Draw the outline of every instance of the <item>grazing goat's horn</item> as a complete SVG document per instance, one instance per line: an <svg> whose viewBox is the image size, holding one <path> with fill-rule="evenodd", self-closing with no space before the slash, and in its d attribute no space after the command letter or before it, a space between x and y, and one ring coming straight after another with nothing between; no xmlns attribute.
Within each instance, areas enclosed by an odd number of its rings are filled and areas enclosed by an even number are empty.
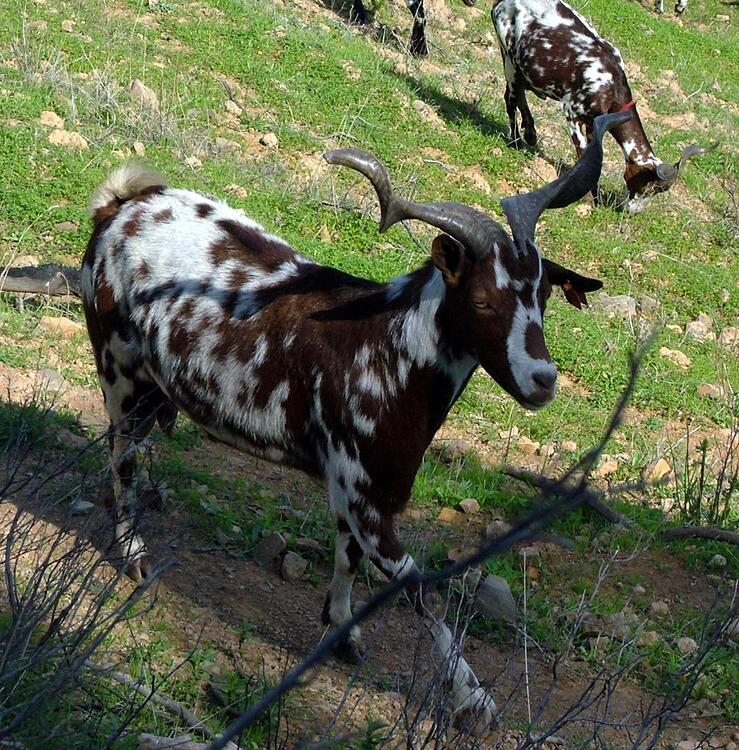
<svg viewBox="0 0 739 750"><path fill-rule="evenodd" d="M574 203L596 187L601 171L603 155L602 139L606 131L631 119L632 110L622 112L602 115L595 118L592 139L575 165L566 173L547 185L532 192L503 199L501 205L508 221L517 247L520 253L527 253L529 244L533 244L536 224L542 212L548 208L560 208Z"/></svg>
<svg viewBox="0 0 739 750"><path fill-rule="evenodd" d="M440 229L459 241L478 257L489 251L496 241L506 241L506 234L495 221L482 212L464 204L450 203L419 204L400 198L393 194L388 174L383 164L373 154L353 148L329 150L322 156L330 164L346 166L358 171L368 178L374 187L380 203L381 212L380 231L383 232L395 223L407 219L417 219Z"/></svg>
<svg viewBox="0 0 739 750"><path fill-rule="evenodd" d="M659 164L656 168L657 177L662 181L672 183L677 179L682 169L687 161L694 157L704 155L714 150L718 147L719 143L718 141L710 146L704 147L693 145L689 146L684 149L678 162L674 164L666 163Z"/></svg>

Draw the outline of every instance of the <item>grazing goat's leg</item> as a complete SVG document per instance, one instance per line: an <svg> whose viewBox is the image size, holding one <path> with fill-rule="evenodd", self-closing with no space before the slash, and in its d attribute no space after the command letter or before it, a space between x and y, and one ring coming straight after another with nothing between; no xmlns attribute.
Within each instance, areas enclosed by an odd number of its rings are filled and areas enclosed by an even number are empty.
<svg viewBox="0 0 739 750"><path fill-rule="evenodd" d="M524 140L532 148L536 147L537 143L537 136L533 116L529 108L526 97L525 90L522 86L517 89L517 104L518 108L521 113L523 132L524 130Z"/></svg>
<svg viewBox="0 0 739 750"><path fill-rule="evenodd" d="M325 599L322 615L323 624L338 626L350 619L352 615L351 606L351 593L358 566L364 554L361 546L352 533L348 523L340 516L337 521L338 530L336 537L334 565L334 574ZM365 654L361 639L361 629L356 625L351 631L347 640L336 649L346 661L356 662L362 660Z"/></svg>
<svg viewBox="0 0 739 750"><path fill-rule="evenodd" d="M507 82L504 97L509 122L510 138L510 144L518 149L521 145L521 140L517 122L517 107L516 96L512 92L511 84Z"/></svg>
<svg viewBox="0 0 739 750"><path fill-rule="evenodd" d="M565 109L565 113L572 142L576 152L578 161L592 138L593 132L592 123L586 119L578 117L571 112ZM585 200L594 206L597 198L597 186L596 184L595 194L591 191L584 196Z"/></svg>
<svg viewBox="0 0 739 750"><path fill-rule="evenodd" d="M368 18L366 10L362 0L353 0L353 4L350 13L350 20L356 23L364 24L368 23Z"/></svg>
<svg viewBox="0 0 739 750"><path fill-rule="evenodd" d="M410 47L410 51L413 56L420 57L428 56L428 49L425 30L425 25L426 21L423 0L406 0L408 8L413 18L413 24Z"/></svg>

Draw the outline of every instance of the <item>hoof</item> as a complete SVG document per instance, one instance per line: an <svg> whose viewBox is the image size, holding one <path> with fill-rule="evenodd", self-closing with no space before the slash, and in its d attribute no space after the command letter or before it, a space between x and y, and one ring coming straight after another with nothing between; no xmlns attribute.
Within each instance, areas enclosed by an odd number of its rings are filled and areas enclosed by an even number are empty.
<svg viewBox="0 0 739 750"><path fill-rule="evenodd" d="M150 577L152 572L153 566L149 557L144 557L128 564L124 570L124 574L134 582L138 584L142 583L145 579Z"/></svg>
<svg viewBox="0 0 739 750"><path fill-rule="evenodd" d="M415 35L411 38L410 47L410 52L413 57L424 57L428 56L428 48L425 33L417 36Z"/></svg>
<svg viewBox="0 0 739 750"><path fill-rule="evenodd" d="M354 665L362 664L366 660L367 652L361 642L357 642L346 640L337 643L333 649L335 656L346 663Z"/></svg>
<svg viewBox="0 0 739 750"><path fill-rule="evenodd" d="M525 141L528 146L532 148L536 148L538 141L537 134L534 132L526 132L524 136Z"/></svg>
<svg viewBox="0 0 739 750"><path fill-rule="evenodd" d="M517 138L509 140L509 146L514 149L519 150L524 150L528 147L524 139L519 137Z"/></svg>

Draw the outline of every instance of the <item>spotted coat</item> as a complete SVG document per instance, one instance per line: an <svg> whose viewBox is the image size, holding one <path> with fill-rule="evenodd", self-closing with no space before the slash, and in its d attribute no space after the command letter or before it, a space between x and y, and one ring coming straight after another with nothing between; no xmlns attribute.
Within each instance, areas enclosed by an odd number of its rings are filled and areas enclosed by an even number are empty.
<svg viewBox="0 0 739 750"><path fill-rule="evenodd" d="M416 271L382 284L315 263L227 204L191 191L169 188L159 176L134 165L114 172L92 198L93 231L82 266L82 290L87 323L109 418L116 534L133 577L147 572L146 548L135 530L136 446L157 422L170 430L179 409L185 412L213 438L260 457L303 470L324 483L337 525L335 568L323 612L324 621L338 625L350 618L352 583L362 556L367 556L389 577L397 577L415 565L394 534L394 517L404 509L425 449L480 363L515 399L533 410L554 397L556 372L543 339L542 314L553 283L580 286L579 294L601 286L542 258L536 249L518 256L504 232L482 258L470 255L461 244L444 233L433 240L432 259ZM494 707L463 658L454 659L450 679L456 708L481 708L490 718ZM420 591L413 594L416 607L429 621L440 662L448 659L452 641L447 625L430 614ZM358 628L345 646L354 654L362 648Z"/></svg>
<svg viewBox="0 0 739 750"><path fill-rule="evenodd" d="M526 91L530 90L540 98L558 100L563 108L573 144L579 156L592 137L593 120L597 115L633 109L633 118L610 131L623 150L626 163L624 176L629 198L628 209L633 212L641 210L655 193L669 189L675 170L656 156L642 126L626 75L622 56L615 46L601 37L589 22L562 0L497 0L491 12L499 42L507 84L504 97L510 124L510 138L517 147L524 142L533 147L538 143L534 121L526 100ZM517 109L521 115L523 134L522 141L517 122Z"/></svg>

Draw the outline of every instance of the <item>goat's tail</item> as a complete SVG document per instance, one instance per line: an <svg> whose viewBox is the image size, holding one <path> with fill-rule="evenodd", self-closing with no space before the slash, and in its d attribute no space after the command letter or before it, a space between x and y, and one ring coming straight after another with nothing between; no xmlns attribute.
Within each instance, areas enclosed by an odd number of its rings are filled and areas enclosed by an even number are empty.
<svg viewBox="0 0 739 750"><path fill-rule="evenodd" d="M117 213L118 208L125 202L148 188L157 187L166 187L166 182L159 174L138 163L133 162L122 166L111 172L103 183L95 189L91 196L88 206L88 212L97 222L99 210L110 206L111 202L115 202L115 210L103 212L108 216Z"/></svg>

